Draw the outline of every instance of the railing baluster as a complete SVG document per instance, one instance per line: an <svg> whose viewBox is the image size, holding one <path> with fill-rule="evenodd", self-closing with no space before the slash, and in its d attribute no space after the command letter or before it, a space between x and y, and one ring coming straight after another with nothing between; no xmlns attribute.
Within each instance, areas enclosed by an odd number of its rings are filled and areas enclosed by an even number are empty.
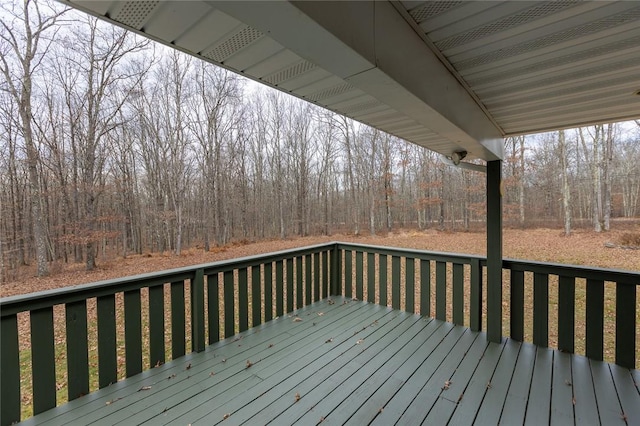
<svg viewBox="0 0 640 426"><path fill-rule="evenodd" d="M470 260L471 265L470 278L470 327L472 331L480 331L482 327L482 311L483 313L482 304L482 272L480 260L476 258Z"/></svg>
<svg viewBox="0 0 640 426"><path fill-rule="evenodd" d="M235 306L234 283L234 271L232 270L224 271L224 338L227 339L235 334Z"/></svg>
<svg viewBox="0 0 640 426"><path fill-rule="evenodd" d="M276 261L276 275L275 279L276 295L276 316L279 317L284 314L284 284L283 261Z"/></svg>
<svg viewBox="0 0 640 426"><path fill-rule="evenodd" d="M273 319L273 269L272 262L268 262L264 264L264 302L265 310L264 314L265 318L265 322L269 321Z"/></svg>
<svg viewBox="0 0 640 426"><path fill-rule="evenodd" d="M314 285L313 296L313 301L317 302L321 299L320 292L320 269L321 271L320 265L321 253L314 253L313 258L313 273L314 277L313 281Z"/></svg>
<svg viewBox="0 0 640 426"><path fill-rule="evenodd" d="M446 321L446 306L447 302L446 297L446 263L441 261L437 261L436 264L436 319Z"/></svg>
<svg viewBox="0 0 640 426"><path fill-rule="evenodd" d="M130 290L124 292L124 301L125 337L126 377L130 377L139 373L142 371L142 338L141 315L141 299L140 290Z"/></svg>
<svg viewBox="0 0 640 426"><path fill-rule="evenodd" d="M515 270L511 270L510 275L510 280L511 284L510 289L510 337L515 340L520 342L524 341L524 271Z"/></svg>
<svg viewBox="0 0 640 426"><path fill-rule="evenodd" d="M587 279L586 298L586 356L595 360L603 360L603 340L604 310L604 281L601 280Z"/></svg>
<svg viewBox="0 0 640 426"><path fill-rule="evenodd" d="M13 314L2 318L0 328L0 393L2 400L0 407L0 424L7 425L20 421L21 417L20 378L20 357L18 333L17 315Z"/></svg>
<svg viewBox="0 0 640 426"><path fill-rule="evenodd" d="M352 298L352 276L353 272L352 265L352 250L346 250L345 252L344 273L344 277L345 297Z"/></svg>
<svg viewBox="0 0 640 426"><path fill-rule="evenodd" d="M388 282L387 255L382 255L382 253L379 257L379 293L380 299L379 304L383 306L388 306L388 301L387 292Z"/></svg>
<svg viewBox="0 0 640 426"><path fill-rule="evenodd" d="M329 263L329 252L324 250L321 254L322 270L322 286L320 298L327 298L329 295L329 274L330 270Z"/></svg>
<svg viewBox="0 0 640 426"><path fill-rule="evenodd" d="M176 359L185 355L186 351L185 318L186 313L185 304L185 296L184 281L175 281L170 284L171 292L171 331L172 359Z"/></svg>
<svg viewBox="0 0 640 426"><path fill-rule="evenodd" d="M286 259L286 312L288 313L293 311L294 303L294 283L293 258L288 258L290 259Z"/></svg>
<svg viewBox="0 0 640 426"><path fill-rule="evenodd" d="M157 285L149 288L149 333L150 337L149 346L150 366L152 367L165 363L165 343L164 298L164 285Z"/></svg>
<svg viewBox="0 0 640 426"><path fill-rule="evenodd" d="M117 381L117 348L115 299L115 295L111 295L101 296L97 298L97 324L98 354L99 388L103 388Z"/></svg>
<svg viewBox="0 0 640 426"><path fill-rule="evenodd" d="M367 301L371 303L375 303L375 253L371 252L367 252Z"/></svg>
<svg viewBox="0 0 640 426"><path fill-rule="evenodd" d="M89 376L87 315L87 309L86 300L79 301L66 304L65 308L66 326L67 362L68 386L68 399L71 401L89 393Z"/></svg>
<svg viewBox="0 0 640 426"><path fill-rule="evenodd" d="M412 258L405 258L405 309L407 312L414 313L415 311L415 260Z"/></svg>
<svg viewBox="0 0 640 426"><path fill-rule="evenodd" d="M312 303L312 290L313 286L312 269L312 255L306 255L305 258L305 298L304 305L308 305Z"/></svg>
<svg viewBox="0 0 640 426"><path fill-rule="evenodd" d="M241 332L247 330L249 322L248 315L249 310L248 307L248 275L247 268L241 268L238 272L238 293L239 315L239 331Z"/></svg>
<svg viewBox="0 0 640 426"><path fill-rule="evenodd" d="M400 309L400 257L398 256L392 256L392 309Z"/></svg>
<svg viewBox="0 0 640 426"><path fill-rule="evenodd" d="M192 352L200 352L204 350L205 346L205 331L204 292L204 273L203 269L196 269L194 277L191 281L191 313L192 321L191 325L192 335Z"/></svg>
<svg viewBox="0 0 640 426"><path fill-rule="evenodd" d="M296 259L296 304L295 302L296 309L300 309L304 306L303 295L304 291L303 286L303 263L302 256L298 256Z"/></svg>
<svg viewBox="0 0 640 426"><path fill-rule="evenodd" d="M453 263L453 323L457 325L464 325L464 265L460 263Z"/></svg>
<svg viewBox="0 0 640 426"><path fill-rule="evenodd" d="M431 274L430 261L425 259L421 259L420 264L420 315L424 317L429 317L431 314L431 287L430 282Z"/></svg>
<svg viewBox="0 0 640 426"><path fill-rule="evenodd" d="M342 270L342 250L336 245L334 249L332 249L330 253L331 271L330 290L329 295L338 295L342 294L343 289Z"/></svg>
<svg viewBox="0 0 640 426"><path fill-rule="evenodd" d="M253 265L252 268L252 311L252 326L256 326L262 323L262 306L261 283L261 269L260 265Z"/></svg>
<svg viewBox="0 0 640 426"><path fill-rule="evenodd" d="M363 251L357 251L356 254L356 298L359 300L363 300Z"/></svg>
<svg viewBox="0 0 640 426"><path fill-rule="evenodd" d="M54 341L53 316L53 307L31 311L31 337L32 359L33 385L33 404L34 414L38 414L56 406L55 352Z"/></svg>
<svg viewBox="0 0 640 426"><path fill-rule="evenodd" d="M207 297L208 319L208 343L212 344L220 340L220 318L219 295L219 281L218 272L207 274ZM184 323L182 326L182 330L184 330ZM181 316L184 318L184 311Z"/></svg>
<svg viewBox="0 0 640 426"><path fill-rule="evenodd" d="M615 363L621 366L632 369L636 368L635 363L636 331L636 285L630 283L618 282L616 285L616 354Z"/></svg>
<svg viewBox="0 0 640 426"><path fill-rule="evenodd" d="M533 320L533 344L543 347L548 347L548 321L549 303L548 274L542 273L534 273Z"/></svg>
<svg viewBox="0 0 640 426"><path fill-rule="evenodd" d="M558 349L565 352L574 353L575 335L575 277L559 276L558 301Z"/></svg>

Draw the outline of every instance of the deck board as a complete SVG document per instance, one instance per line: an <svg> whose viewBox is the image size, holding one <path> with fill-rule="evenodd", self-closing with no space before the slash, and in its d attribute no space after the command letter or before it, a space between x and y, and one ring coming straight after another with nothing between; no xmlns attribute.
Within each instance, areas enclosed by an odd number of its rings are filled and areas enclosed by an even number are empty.
<svg viewBox="0 0 640 426"><path fill-rule="evenodd" d="M549 422L550 412L553 360L553 351L547 348L536 347L536 355L528 401L525 420L525 425L535 425L546 424Z"/></svg>
<svg viewBox="0 0 640 426"><path fill-rule="evenodd" d="M588 358L580 356L572 356L572 364L573 374L572 374L574 397L575 405L574 404L575 422L579 425L595 425L599 424L599 418L598 409L589 360Z"/></svg>
<svg viewBox="0 0 640 426"><path fill-rule="evenodd" d="M499 423L502 412L504 402L507 395L520 350L520 343L510 340L505 343L505 348L491 380L486 385L486 394L478 411L475 421L479 424L490 424L495 425Z"/></svg>
<svg viewBox="0 0 640 426"><path fill-rule="evenodd" d="M191 354L119 382L27 420L26 425L107 424L225 424L325 424L380 425L403 424L547 424L625 424L640 424L639 372L581 357L506 339L501 344L489 343L485 335L460 326L364 302L334 296L331 303L323 300L209 346L201 353Z"/></svg>

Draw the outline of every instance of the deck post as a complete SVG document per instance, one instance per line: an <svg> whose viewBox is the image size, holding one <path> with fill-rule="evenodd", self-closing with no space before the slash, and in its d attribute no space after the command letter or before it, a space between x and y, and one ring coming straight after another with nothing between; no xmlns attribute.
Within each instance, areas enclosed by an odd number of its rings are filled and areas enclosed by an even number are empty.
<svg viewBox="0 0 640 426"><path fill-rule="evenodd" d="M502 338L502 209L501 176L502 160L487 161L486 189L487 193L487 334L489 341L499 343Z"/></svg>

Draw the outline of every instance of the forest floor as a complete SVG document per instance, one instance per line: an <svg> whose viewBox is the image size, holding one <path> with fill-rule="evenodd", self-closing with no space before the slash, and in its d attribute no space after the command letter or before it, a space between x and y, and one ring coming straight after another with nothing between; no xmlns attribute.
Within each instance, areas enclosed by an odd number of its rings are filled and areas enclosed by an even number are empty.
<svg viewBox="0 0 640 426"><path fill-rule="evenodd" d="M329 237L323 236L299 237L287 239L245 243L233 243L226 246L212 248L209 252L196 248L184 250L180 255L169 253L152 253L117 258L99 263L94 271L84 271L84 264L55 264L50 276L37 278L33 267L24 267L15 280L0 285L0 296L4 297L144 273L200 264L333 241L340 241L457 253L485 255L486 251L486 234L482 232L454 232L430 230L401 230L384 234L360 236L345 234L335 234ZM598 233L584 229L575 230L568 238L558 229L539 228L535 229L505 229L503 237L503 256L507 258L603 267L636 271L640 270L640 251L627 249L619 245L625 234L640 235L640 223L616 223L616 228L608 232ZM612 243L615 247L606 247L606 243Z"/></svg>

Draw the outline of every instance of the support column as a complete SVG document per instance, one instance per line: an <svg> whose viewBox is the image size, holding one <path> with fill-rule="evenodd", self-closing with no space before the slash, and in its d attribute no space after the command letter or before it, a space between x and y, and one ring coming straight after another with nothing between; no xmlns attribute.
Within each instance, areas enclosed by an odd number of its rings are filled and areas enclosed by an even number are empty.
<svg viewBox="0 0 640 426"><path fill-rule="evenodd" d="M487 199L487 333L489 341L499 343L502 338L502 209L501 176L502 160L487 161L487 179L486 183Z"/></svg>

